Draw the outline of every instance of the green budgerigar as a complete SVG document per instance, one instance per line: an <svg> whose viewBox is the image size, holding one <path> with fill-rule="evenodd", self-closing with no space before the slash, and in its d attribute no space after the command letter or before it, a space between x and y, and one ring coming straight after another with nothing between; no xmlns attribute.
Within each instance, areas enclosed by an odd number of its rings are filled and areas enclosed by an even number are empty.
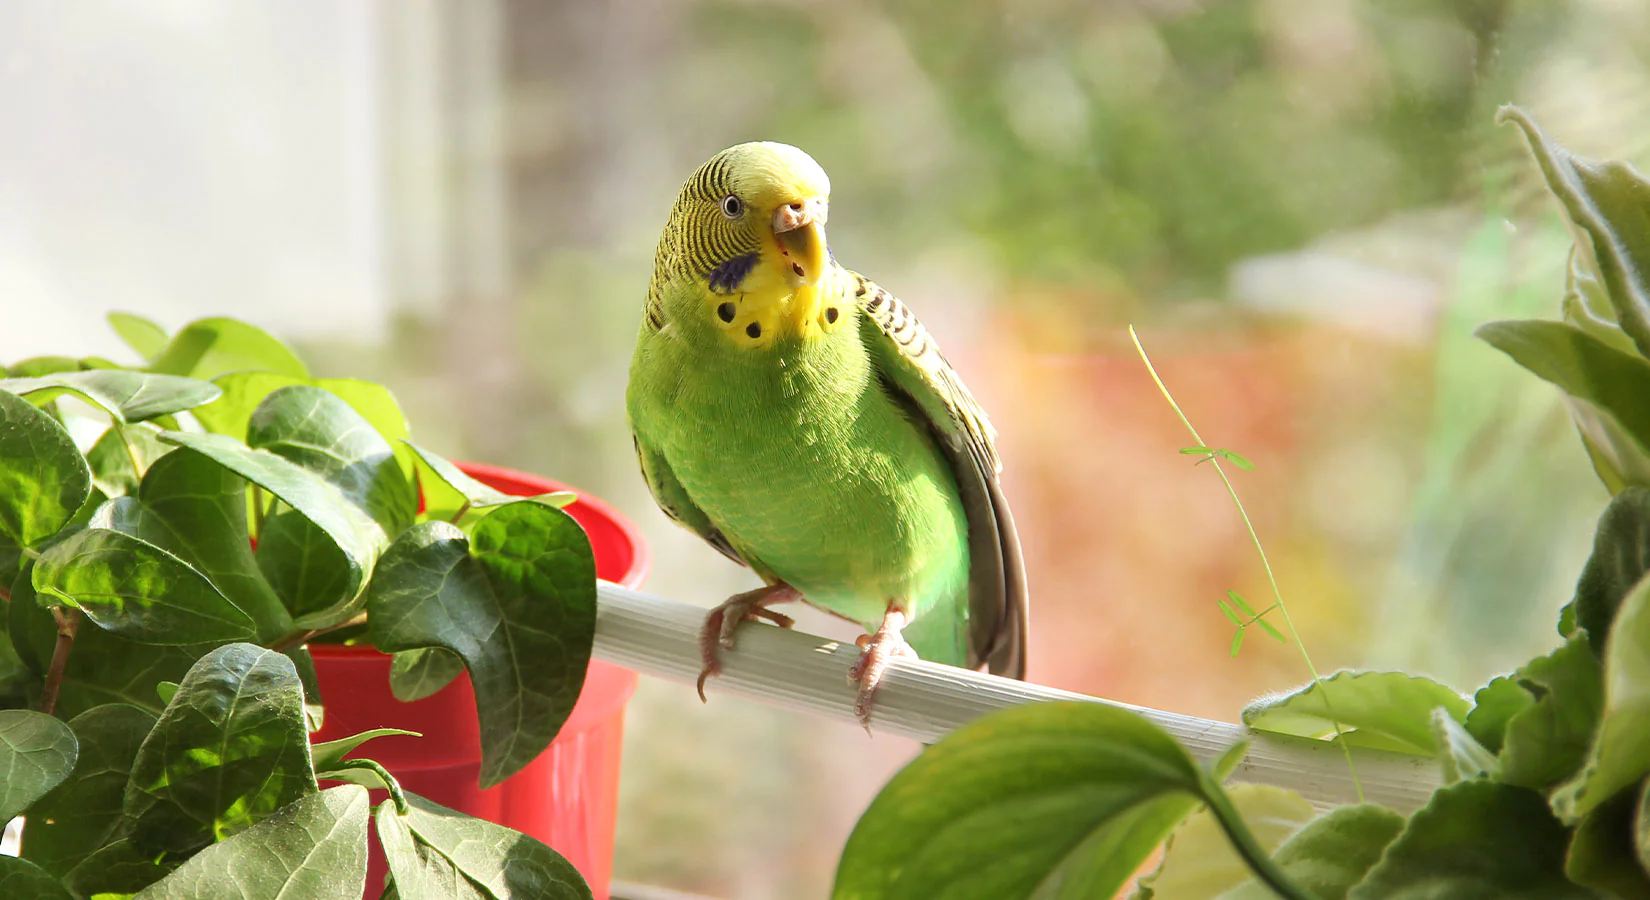
<svg viewBox="0 0 1650 900"><path fill-rule="evenodd" d="M737 145L714 155L685 182L659 242L629 380L626 405L643 475L662 510L727 556L754 569L767 586L732 597L708 614L701 637L704 681L719 672L718 649L732 646L737 625L760 617L788 627L790 619L766 607L798 599L863 626L862 654L847 676L859 684L857 712L867 722L877 682L892 656L914 652L920 658L1024 678L1028 598L1018 537L998 480L1000 466L987 417L916 317L887 291L836 263L826 244L829 180L811 156L787 144L760 142Z"/></svg>

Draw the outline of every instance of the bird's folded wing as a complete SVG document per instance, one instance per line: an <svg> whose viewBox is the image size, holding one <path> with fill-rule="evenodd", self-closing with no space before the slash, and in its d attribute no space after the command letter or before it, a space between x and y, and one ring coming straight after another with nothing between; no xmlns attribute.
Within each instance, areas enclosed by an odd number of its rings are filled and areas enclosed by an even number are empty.
<svg viewBox="0 0 1650 900"><path fill-rule="evenodd" d="M862 314L861 334L880 377L891 392L926 420L951 465L967 514L970 554L970 666L988 664L992 672L1016 678L1024 678L1028 598L1022 554L1014 522L999 483L1000 462L994 446L995 432L984 412L916 316L895 297L862 276L848 272Z"/></svg>

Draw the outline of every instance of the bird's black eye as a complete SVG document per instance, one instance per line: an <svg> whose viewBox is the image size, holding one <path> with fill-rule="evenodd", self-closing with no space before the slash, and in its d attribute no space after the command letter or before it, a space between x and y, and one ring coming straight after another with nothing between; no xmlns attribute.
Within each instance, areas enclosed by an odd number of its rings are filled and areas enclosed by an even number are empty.
<svg viewBox="0 0 1650 900"><path fill-rule="evenodd" d="M731 194L722 199L720 206L723 213L727 218L732 219L739 217L742 214L744 207L742 200L736 195Z"/></svg>

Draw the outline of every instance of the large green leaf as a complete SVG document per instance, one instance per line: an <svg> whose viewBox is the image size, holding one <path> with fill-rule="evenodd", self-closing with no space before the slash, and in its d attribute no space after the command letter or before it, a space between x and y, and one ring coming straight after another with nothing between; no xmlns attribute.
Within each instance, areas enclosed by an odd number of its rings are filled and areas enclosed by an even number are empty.
<svg viewBox="0 0 1650 900"><path fill-rule="evenodd" d="M159 547L111 528L111 506L125 502L125 498L110 502L94 519L94 527L83 530L50 547L34 566L33 583L40 601L49 605L72 605L83 611L99 628L136 642L176 646L256 638L256 624L186 562Z"/></svg>
<svg viewBox="0 0 1650 900"><path fill-rule="evenodd" d="M370 807L367 790L347 784L296 800L249 828L203 850L166 877L139 893L134 900L209 900L213 898L303 898L307 900L358 900L365 886L367 855L367 823Z"/></svg>
<svg viewBox="0 0 1650 900"><path fill-rule="evenodd" d="M280 653L247 644L228 644L207 654L190 670L138 753L125 795L123 835L143 849L184 854L246 828L294 800L317 790L304 723L302 687L292 661Z"/></svg>
<svg viewBox="0 0 1650 900"><path fill-rule="evenodd" d="M577 499L576 495L568 491L554 491L528 498L507 494L491 487L466 474L456 465L444 458L407 441L402 442L417 455L423 469L451 490L438 492L426 490L426 511L429 518L451 520L463 509L482 509L527 499L562 509ZM432 501L431 493L451 500Z"/></svg>
<svg viewBox="0 0 1650 900"><path fill-rule="evenodd" d="M1283 843L1274 855L1274 861L1289 875L1320 900L1343 900L1353 886L1360 882L1381 857L1384 850L1403 830L1406 820L1395 811L1373 804L1358 804L1338 807L1313 821ZM1220 896L1220 900L1272 900L1276 895L1256 882L1251 881Z"/></svg>
<svg viewBox="0 0 1650 900"><path fill-rule="evenodd" d="M1482 780L1462 782L1437 790L1427 806L1415 814L1361 883L1347 894L1348 900L1592 900L1595 894L1568 881L1563 871L1566 834L1541 795L1529 789Z"/></svg>
<svg viewBox="0 0 1650 900"><path fill-rule="evenodd" d="M481 786L491 787L529 763L550 743L575 705L587 670L595 623L595 568L589 540L574 520L563 511L527 501L500 507L477 524L472 541L449 523L423 522L404 533L383 558L369 594L369 624L374 644L386 653L442 646L463 658L476 694L482 745Z"/></svg>
<svg viewBox="0 0 1650 900"><path fill-rule="evenodd" d="M271 372L243 371L221 375L213 381L224 391L221 398L194 411L195 418L209 431L244 440L254 411L271 392L291 385L305 385L324 390L342 400L367 421L395 451L404 475L411 481L414 474L412 450L400 442L410 434L407 421L392 393L382 385L362 380L343 378L303 378Z"/></svg>
<svg viewBox="0 0 1650 900"><path fill-rule="evenodd" d="M91 495L91 475L84 458L63 426L22 398L0 390L0 534L27 548L59 531Z"/></svg>
<svg viewBox="0 0 1650 900"><path fill-rule="evenodd" d="M1173 738L1145 719L1129 711L1097 703L1051 702L1004 709L976 720L929 747L888 783L862 816L843 850L832 896L838 900L886 900L945 897L949 900L1017 900L1044 896L1040 887L1051 874L1073 864L1072 854L1094 849L1089 837L1120 822L1130 823L1130 813L1163 797L1188 796L1210 805L1247 858L1266 868L1268 883L1292 898L1308 897L1273 868L1216 780L1196 764ZM1111 897L1151 853L1156 840L1139 847L1133 860L1114 857L1111 882L1086 881L1084 897Z"/></svg>
<svg viewBox="0 0 1650 900"><path fill-rule="evenodd" d="M1637 862L1635 839L1635 815L1640 797L1640 791L1626 791L1617 795L1588 814L1579 822L1571 835L1565 862L1566 875L1573 881L1616 897L1635 898L1650 897L1650 879Z"/></svg>
<svg viewBox="0 0 1650 900"><path fill-rule="evenodd" d="M118 497L136 493L141 479L156 460L177 448L159 441L160 429L155 424L146 422L121 427L113 426L106 430L86 453L86 459L91 469L94 483L107 497Z"/></svg>
<svg viewBox="0 0 1650 900"><path fill-rule="evenodd" d="M1548 656L1537 657L1520 669L1515 677L1537 700L1508 719L1501 755L1501 782L1543 790L1575 774L1584 762L1603 708L1603 672L1584 635L1578 634Z"/></svg>
<svg viewBox="0 0 1650 900"><path fill-rule="evenodd" d="M189 449L179 449L157 461L145 475L136 498L113 501L109 506L111 527L147 541L179 557L203 574L219 591L256 622L258 639L268 644L290 631L294 625L279 597L261 575L252 550L247 524L245 479L206 456Z"/></svg>
<svg viewBox="0 0 1650 900"><path fill-rule="evenodd" d="M350 561L330 536L299 511L282 509L265 517L260 533L255 556L258 568L292 617L301 618L334 608L354 590Z"/></svg>
<svg viewBox="0 0 1650 900"><path fill-rule="evenodd" d="M23 856L60 877L81 860L114 838L122 819L123 799L131 767L142 742L157 721L153 713L125 704L103 704L78 715L68 722L82 750L71 777L40 799L31 810L23 843Z"/></svg>
<svg viewBox="0 0 1650 900"><path fill-rule="evenodd" d="M68 657L54 714L60 717L72 717L105 703L127 703L158 714L162 705L157 699L156 686L163 681L180 681L195 661L209 646L176 647L138 644L115 636L99 628L86 626L79 629ZM36 602L31 565L14 582L7 627L19 657L37 676L45 674L56 640L56 625L49 611Z"/></svg>
<svg viewBox="0 0 1650 900"><path fill-rule="evenodd" d="M1615 794L1638 783L1650 770L1650 713L1650 578L1646 578L1630 592L1617 617L1604 655L1604 699L1603 714L1583 772L1553 793L1553 809L1567 822L1574 823Z"/></svg>
<svg viewBox="0 0 1650 900"><path fill-rule="evenodd" d="M435 694L454 680L465 668L463 659L451 652L438 646L423 649L399 652L393 655L390 673L390 683L393 695L402 702L412 702Z"/></svg>
<svg viewBox="0 0 1650 900"><path fill-rule="evenodd" d="M149 368L153 372L211 379L228 372L251 370L269 371L300 377L308 377L307 367L284 344L255 326L228 318L205 318L189 324L174 335Z"/></svg>
<svg viewBox="0 0 1650 900"><path fill-rule="evenodd" d="M0 856L0 896L32 900L75 900L58 882L56 878L27 861L9 856Z"/></svg>
<svg viewBox="0 0 1650 900"><path fill-rule="evenodd" d="M376 815L377 829L400 900L428 900L533 898L537 900L588 900L593 895L578 871L555 851L531 837L493 823L464 815L408 792L408 811L402 816L389 801L379 805Z"/></svg>
<svg viewBox="0 0 1650 900"><path fill-rule="evenodd" d="M1632 338L1643 355L1650 356L1650 265L1650 184L1629 165L1620 161L1597 162L1576 157L1544 135L1532 119L1520 109L1506 105L1497 119L1520 126L1551 190L1558 197L1572 221L1590 237L1594 258L1622 329Z"/></svg>
<svg viewBox="0 0 1650 900"><path fill-rule="evenodd" d="M1613 348L1576 326L1557 321L1525 320L1494 322L1481 326L1476 334L1538 376L1562 389L1569 397L1579 425L1592 453L1626 454L1641 459L1637 464L1617 459L1610 462L1611 470L1635 470L1650 453L1650 405L1643 401L1650 391L1650 361ZM1632 443L1632 447L1611 449L1611 435L1600 430L1604 425Z"/></svg>
<svg viewBox="0 0 1650 900"><path fill-rule="evenodd" d="M110 312L106 318L111 327L126 344L147 362L152 360L164 351L169 341L169 337L163 327L149 319L134 314L121 312Z"/></svg>
<svg viewBox="0 0 1650 900"><path fill-rule="evenodd" d="M1219 821L1206 807L1192 814L1174 830L1157 870L1142 879L1134 896L1139 900L1209 900L1248 881L1252 873L1233 849ZM1316 816L1312 805L1294 791L1270 785L1240 784L1227 788L1232 804L1242 816L1260 847L1269 854Z"/></svg>
<svg viewBox="0 0 1650 900"><path fill-rule="evenodd" d="M23 811L66 778L74 767L78 751L75 735L66 724L49 715L27 710L0 710L0 822L6 822Z"/></svg>
<svg viewBox="0 0 1650 900"><path fill-rule="evenodd" d="M118 839L104 846L85 859L78 862L63 877L63 883L78 900L125 900L166 875L182 862L182 857L164 854L158 855L143 849L126 839Z"/></svg>
<svg viewBox="0 0 1650 900"><path fill-rule="evenodd" d="M1594 650L1602 653L1615 617L1624 598L1650 569L1650 488L1626 487L1615 495L1600 518L1595 532L1594 549L1578 580L1573 606L1575 623L1586 630Z"/></svg>
<svg viewBox="0 0 1650 900"><path fill-rule="evenodd" d="M344 496L366 511L390 535L396 535L412 524L417 504L416 492L400 468L392 447L369 422L343 400L320 388L294 384L271 392L256 408L248 424L246 442L249 446L269 451L318 474L337 487Z"/></svg>
<svg viewBox="0 0 1650 900"><path fill-rule="evenodd" d="M1243 721L1256 730L1319 739L1334 736L1336 720L1350 744L1431 756L1439 751L1432 710L1443 707L1457 722L1465 719L1468 702L1453 690L1431 679L1397 672L1346 672L1335 674L1286 695L1260 699L1243 710Z"/></svg>
<svg viewBox="0 0 1650 900"><path fill-rule="evenodd" d="M61 395L68 394L100 408L119 424L132 423L167 415L208 403L220 396L221 390L211 383L197 379L119 369L97 369L85 371L58 373L37 377L0 380L0 390L27 397L38 406Z"/></svg>
<svg viewBox="0 0 1650 900"><path fill-rule="evenodd" d="M348 567L347 589L343 599L322 610L300 618L295 624L306 629L328 627L352 616L364 600L363 590L375 563L388 540L382 527L326 479L273 453L249 447L223 435L168 432L162 435L163 440L196 450L265 489L320 528L344 554Z"/></svg>

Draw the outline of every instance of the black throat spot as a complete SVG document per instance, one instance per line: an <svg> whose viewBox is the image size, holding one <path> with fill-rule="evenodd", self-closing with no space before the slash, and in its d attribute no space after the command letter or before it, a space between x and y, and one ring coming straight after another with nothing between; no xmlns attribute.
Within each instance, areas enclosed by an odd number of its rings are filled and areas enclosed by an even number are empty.
<svg viewBox="0 0 1650 900"><path fill-rule="evenodd" d="M732 258L721 263L706 274L707 284L711 291L724 294L734 292L755 266L760 258L758 252Z"/></svg>

